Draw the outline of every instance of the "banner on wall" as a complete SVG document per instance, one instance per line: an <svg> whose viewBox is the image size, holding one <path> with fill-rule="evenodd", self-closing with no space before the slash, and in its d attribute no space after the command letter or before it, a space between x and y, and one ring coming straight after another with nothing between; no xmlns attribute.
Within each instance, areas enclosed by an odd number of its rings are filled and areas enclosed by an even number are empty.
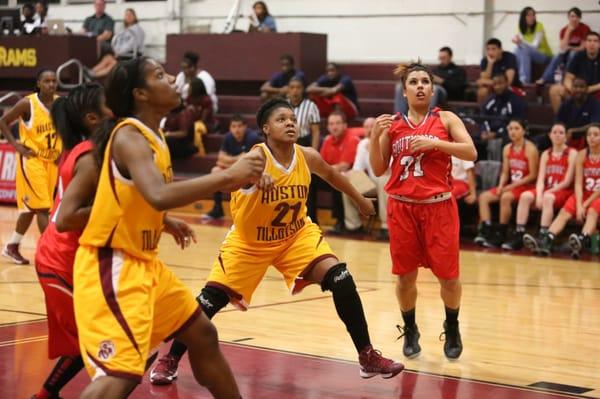
<svg viewBox="0 0 600 399"><path fill-rule="evenodd" d="M0 143L0 203L16 203L16 184L15 179L17 163L16 152L14 148L9 143Z"/></svg>

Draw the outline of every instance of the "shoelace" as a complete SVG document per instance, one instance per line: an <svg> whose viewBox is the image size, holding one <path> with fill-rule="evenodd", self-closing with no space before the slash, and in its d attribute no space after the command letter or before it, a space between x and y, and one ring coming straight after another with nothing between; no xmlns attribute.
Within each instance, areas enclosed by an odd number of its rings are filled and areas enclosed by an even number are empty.
<svg viewBox="0 0 600 399"><path fill-rule="evenodd" d="M405 328L400 326L401 325L396 325L396 327L398 330L400 334L397 338L396 341L401 340L399 339L405 336L407 332Z"/></svg>

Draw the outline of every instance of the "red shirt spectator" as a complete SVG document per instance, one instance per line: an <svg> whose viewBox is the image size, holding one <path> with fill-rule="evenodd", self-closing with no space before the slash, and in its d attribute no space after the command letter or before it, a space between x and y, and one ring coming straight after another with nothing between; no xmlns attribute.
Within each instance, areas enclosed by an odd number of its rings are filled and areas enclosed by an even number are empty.
<svg viewBox="0 0 600 399"><path fill-rule="evenodd" d="M358 144L361 139L356 135L351 133L346 129L337 137L331 134L326 137L320 151L322 157L329 165L347 164L349 169L351 167L354 161Z"/></svg>
<svg viewBox="0 0 600 399"><path fill-rule="evenodd" d="M573 29L570 36L568 45L571 47L579 47L584 40L586 39L587 35L591 30L589 26L584 23L579 23L577 27ZM564 38L568 26L564 26L560 31L560 39L562 40Z"/></svg>

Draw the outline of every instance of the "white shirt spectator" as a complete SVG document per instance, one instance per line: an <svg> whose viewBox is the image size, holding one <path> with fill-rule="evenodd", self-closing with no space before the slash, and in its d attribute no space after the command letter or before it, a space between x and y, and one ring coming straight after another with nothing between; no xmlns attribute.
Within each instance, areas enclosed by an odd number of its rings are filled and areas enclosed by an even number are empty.
<svg viewBox="0 0 600 399"><path fill-rule="evenodd" d="M135 23L126 28L114 36L111 43L116 56L129 56L134 57L138 54L142 54L144 51L145 33L138 23Z"/></svg>
<svg viewBox="0 0 600 399"><path fill-rule="evenodd" d="M202 80L206 89L207 93L210 97L212 101L213 107L213 113L217 114L218 110L218 99L216 93L216 85L215 81L211 75L207 71L203 70L197 73L196 77ZM184 100L186 99L188 94L189 84L186 80L184 72L179 72L176 78L175 84L176 86L176 90Z"/></svg>
<svg viewBox="0 0 600 399"><path fill-rule="evenodd" d="M369 151L368 147L369 143L369 138L364 138L358 143L355 159L352 170L366 171L371 179L376 179L369 161Z"/></svg>
<svg viewBox="0 0 600 399"><path fill-rule="evenodd" d="M452 177L457 180L468 181L467 170L474 168L474 162L462 160L452 156Z"/></svg>

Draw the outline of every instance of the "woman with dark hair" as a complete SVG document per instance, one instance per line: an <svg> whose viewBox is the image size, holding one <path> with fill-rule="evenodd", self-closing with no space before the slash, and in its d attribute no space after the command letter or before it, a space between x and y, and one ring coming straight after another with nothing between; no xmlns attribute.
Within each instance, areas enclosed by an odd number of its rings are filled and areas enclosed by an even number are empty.
<svg viewBox="0 0 600 399"><path fill-rule="evenodd" d="M135 10L131 8L126 8L123 21L124 25L124 30L116 34L112 39L111 44L118 59L119 58L133 58L144 53L144 46L145 34L144 30L140 27Z"/></svg>
<svg viewBox="0 0 600 399"><path fill-rule="evenodd" d="M519 20L518 33L512 40L517 46L515 50L515 55L517 58L519 71L519 77L522 83L532 83L532 63L545 65L552 56L552 51L548 44L543 24L537 21L535 10L531 7L526 7L521 11Z"/></svg>
<svg viewBox="0 0 600 399"><path fill-rule="evenodd" d="M48 69L43 69L38 72L35 93L31 94L20 100L0 118L0 131L17 152L16 193L19 214L14 233L3 249L2 254L16 264L30 264L20 253L19 248L22 237L27 231L35 214L40 233L47 228L49 211L52 207L54 191L58 173L56 162L61 154L62 142L56 131L49 111L56 99L57 81L55 72ZM15 139L9 127L15 120L19 121L19 142Z"/></svg>
<svg viewBox="0 0 600 399"><path fill-rule="evenodd" d="M479 207L480 224L478 233L475 239L475 243L487 247L495 248L502 247L507 249L508 245L504 246L508 228L508 224L511 220L513 203L519 202L521 196L529 190L534 189L539 167L539 155L536 145L526 139L527 125L522 119L511 119L507 125L507 129L510 142L504 146L502 154L502 168L498 186L480 194L478 201ZM499 225L493 226L490 204L500 202Z"/></svg>
<svg viewBox="0 0 600 399"><path fill-rule="evenodd" d="M560 31L559 36L560 40L559 45L559 54L555 55L546 68L542 77L536 83L540 84L549 83L561 83L562 79L566 71L566 67L578 52L584 49L584 45L587 34L591 31L590 27L581 21L582 16L582 12L578 7L573 7L568 12L568 23ZM562 69L559 73L555 74L558 68Z"/></svg>
<svg viewBox="0 0 600 399"><path fill-rule="evenodd" d="M298 144L311 147L318 151L320 144L320 116L319 111L315 103L306 97L305 86L303 78L295 76L290 79L288 86L287 98L294 111L297 119L299 132Z"/></svg>
<svg viewBox="0 0 600 399"><path fill-rule="evenodd" d="M181 101L174 87L174 78L166 73L160 63L150 58L142 57L117 64L107 79L106 100L116 119L104 125L100 133L108 136L95 196L87 225L81 236L74 264L74 306L81 352L84 356L84 363L93 381L82 393L81 398L126 398L141 381L151 350L164 340L176 337L190 347L190 360L195 378L217 398L239 399L240 395L232 373L219 348L216 329L202 312L188 289L158 258L158 244L162 230L171 233L182 248L187 247L196 236L185 223L168 218L166 210L188 204L219 190L237 189L259 179L265 163L258 155L244 156L226 171L184 181L172 182L172 168L167 145L159 127L160 120Z"/></svg>
<svg viewBox="0 0 600 399"><path fill-rule="evenodd" d="M371 166L375 175L381 176L390 168L392 173L385 189L389 195L387 208L390 249L393 264L392 273L396 275L396 293L404 326L397 326L404 338L403 353L407 358L414 358L422 352L419 343L420 334L416 322L417 287L416 282L420 267L430 268L439 281L441 297L445 307L446 318L443 324L445 338L444 353L448 359L457 359L463 350L458 318L462 291L459 275L459 219L456 201L452 194L451 176L452 156L472 162L478 157L473 142L462 121L454 113L430 108L433 95L433 74L421 64L408 65L402 83L408 106L408 112L404 115L382 115L377 118L371 135L369 153Z"/></svg>
<svg viewBox="0 0 600 399"><path fill-rule="evenodd" d="M205 134L212 129L215 123L213 116L212 102L206 91L203 81L197 78L192 78L189 86L187 99L184 104L172 111L167 115L163 129L172 158L177 159L185 159L198 152L198 148L195 142L196 138L195 134L197 122L201 122L204 126L201 129Z"/></svg>
<svg viewBox="0 0 600 399"><path fill-rule="evenodd" d="M251 24L248 32L277 32L275 20L271 15L268 10L266 3L263 1L256 1L253 5L253 14L249 16Z"/></svg>
<svg viewBox="0 0 600 399"><path fill-rule="evenodd" d="M59 166L59 174L58 187L49 225L38 241L35 260L36 271L44 293L48 320L48 354L51 359L60 357L40 391L32 399L45 399L58 398L60 391L83 367L83 361L80 354L73 305L73 265L79 237L87 221L95 190L98 171L98 162L93 150L92 135L96 129L112 112L106 107L103 88L98 84L84 84L73 89L67 97L59 98L54 102L51 112L56 129L63 142L63 152ZM78 193L82 199L76 202L72 200L72 192ZM74 189L67 190L73 181ZM97 144L102 147L104 138Z"/></svg>
<svg viewBox="0 0 600 399"><path fill-rule="evenodd" d="M267 142L258 144L249 153L258 154L267 163L260 183L232 193L231 208L234 225L226 237L198 299L204 313L211 318L230 302L240 310L247 310L253 294L268 268L272 265L281 273L291 294L296 294L309 284L319 284L323 291L331 291L338 315L345 325L358 352L361 378L369 378L379 374L384 378L392 378L404 369L404 365L385 358L372 347L361 301L351 274L344 263L339 261L325 240L319 227L307 216L306 205L312 172L351 197L365 216L375 214L373 203L361 195L344 176L323 160L314 148L297 146L298 130L297 120L291 105L284 99L271 99L263 104L257 112L257 123ZM175 340L169 353L161 359L150 375L153 384L170 384L177 375L178 362L186 351L186 346Z"/></svg>

